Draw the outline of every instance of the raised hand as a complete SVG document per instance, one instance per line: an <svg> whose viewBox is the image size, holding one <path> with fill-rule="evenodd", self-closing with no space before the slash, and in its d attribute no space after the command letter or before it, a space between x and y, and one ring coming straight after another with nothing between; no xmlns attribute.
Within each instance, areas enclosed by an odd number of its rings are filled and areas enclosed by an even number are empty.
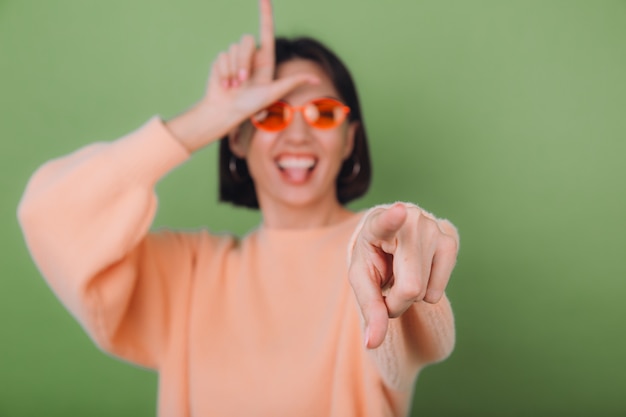
<svg viewBox="0 0 626 417"><path fill-rule="evenodd" d="M357 299L365 323L365 347L376 348L383 343L389 323L389 319L399 317L415 303L436 303L442 298L456 261L458 246L458 236L454 227L446 220L438 220L416 207L397 203L390 207L376 209L368 215L355 241L349 271L349 278Z"/></svg>
<svg viewBox="0 0 626 417"><path fill-rule="evenodd" d="M271 4L269 0L260 0L260 46L257 50L253 35L243 35L239 44L232 44L229 50L218 55L214 63L209 85L211 87L211 82L220 82L225 89L238 86L250 78L260 84L268 84L274 79L274 72L275 54L274 50L275 44Z"/></svg>
<svg viewBox="0 0 626 417"><path fill-rule="evenodd" d="M252 115L304 83L317 83L317 78L310 74L299 74L279 79L274 79L275 65L275 48L274 27L270 0L260 0L260 47L256 47L253 35L244 35L238 43L232 44L228 50L220 53L213 62L205 94L201 101L187 113L167 124L170 128L189 150L193 151L222 137Z"/></svg>

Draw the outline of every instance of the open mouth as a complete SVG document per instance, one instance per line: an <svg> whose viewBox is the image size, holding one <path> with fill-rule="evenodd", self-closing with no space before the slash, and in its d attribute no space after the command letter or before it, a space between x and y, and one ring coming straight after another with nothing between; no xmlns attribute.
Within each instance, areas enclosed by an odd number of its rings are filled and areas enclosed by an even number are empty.
<svg viewBox="0 0 626 417"><path fill-rule="evenodd" d="M281 155L276 161L278 167L284 179L291 183L300 184L307 181L314 169L317 163L317 159L310 155Z"/></svg>

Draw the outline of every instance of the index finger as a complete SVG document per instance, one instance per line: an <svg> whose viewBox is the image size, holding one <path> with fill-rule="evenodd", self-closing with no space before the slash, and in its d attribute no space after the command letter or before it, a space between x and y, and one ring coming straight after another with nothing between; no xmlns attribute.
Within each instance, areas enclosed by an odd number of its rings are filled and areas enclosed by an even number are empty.
<svg viewBox="0 0 626 417"><path fill-rule="evenodd" d="M260 55L265 59L271 60L273 63L274 55L275 42L274 35L274 24L273 20L271 0L260 0Z"/></svg>
<svg viewBox="0 0 626 417"><path fill-rule="evenodd" d="M371 349L379 347L383 342L386 334L389 320L388 312L380 287L371 278L369 272L362 261L356 261L349 269L349 281L351 285L363 318L365 327L365 347Z"/></svg>

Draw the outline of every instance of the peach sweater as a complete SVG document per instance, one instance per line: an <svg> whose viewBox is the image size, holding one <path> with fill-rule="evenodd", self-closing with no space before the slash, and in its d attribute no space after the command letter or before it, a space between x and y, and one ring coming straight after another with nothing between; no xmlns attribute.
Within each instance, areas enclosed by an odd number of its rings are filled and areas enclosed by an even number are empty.
<svg viewBox="0 0 626 417"><path fill-rule="evenodd" d="M31 255L50 286L101 349L125 360L159 371L159 417L205 416L312 416L351 417L401 415L408 411L414 377L424 364L445 358L452 348L454 336L451 312L446 299L414 321L415 329L434 340L426 350L436 352L416 363L410 363L400 324L391 328L384 346L371 353L364 349L358 309L347 279L346 248L362 214L330 227L302 231L272 230L261 226L242 239L200 231L183 233L172 231L148 232L156 210L155 183L165 174L190 156L156 117L140 129L114 142L93 144L41 167L32 177L19 207L19 217Z"/></svg>

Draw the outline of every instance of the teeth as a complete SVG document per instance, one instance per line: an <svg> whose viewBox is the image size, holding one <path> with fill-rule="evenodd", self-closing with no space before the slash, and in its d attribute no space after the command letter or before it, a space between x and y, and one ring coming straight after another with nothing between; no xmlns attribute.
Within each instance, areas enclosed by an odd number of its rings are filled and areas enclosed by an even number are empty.
<svg viewBox="0 0 626 417"><path fill-rule="evenodd" d="M282 169L288 169L292 168L299 169L307 169L312 168L315 164L315 159L311 157L297 156L299 157L291 156L281 157L278 161L278 166Z"/></svg>

